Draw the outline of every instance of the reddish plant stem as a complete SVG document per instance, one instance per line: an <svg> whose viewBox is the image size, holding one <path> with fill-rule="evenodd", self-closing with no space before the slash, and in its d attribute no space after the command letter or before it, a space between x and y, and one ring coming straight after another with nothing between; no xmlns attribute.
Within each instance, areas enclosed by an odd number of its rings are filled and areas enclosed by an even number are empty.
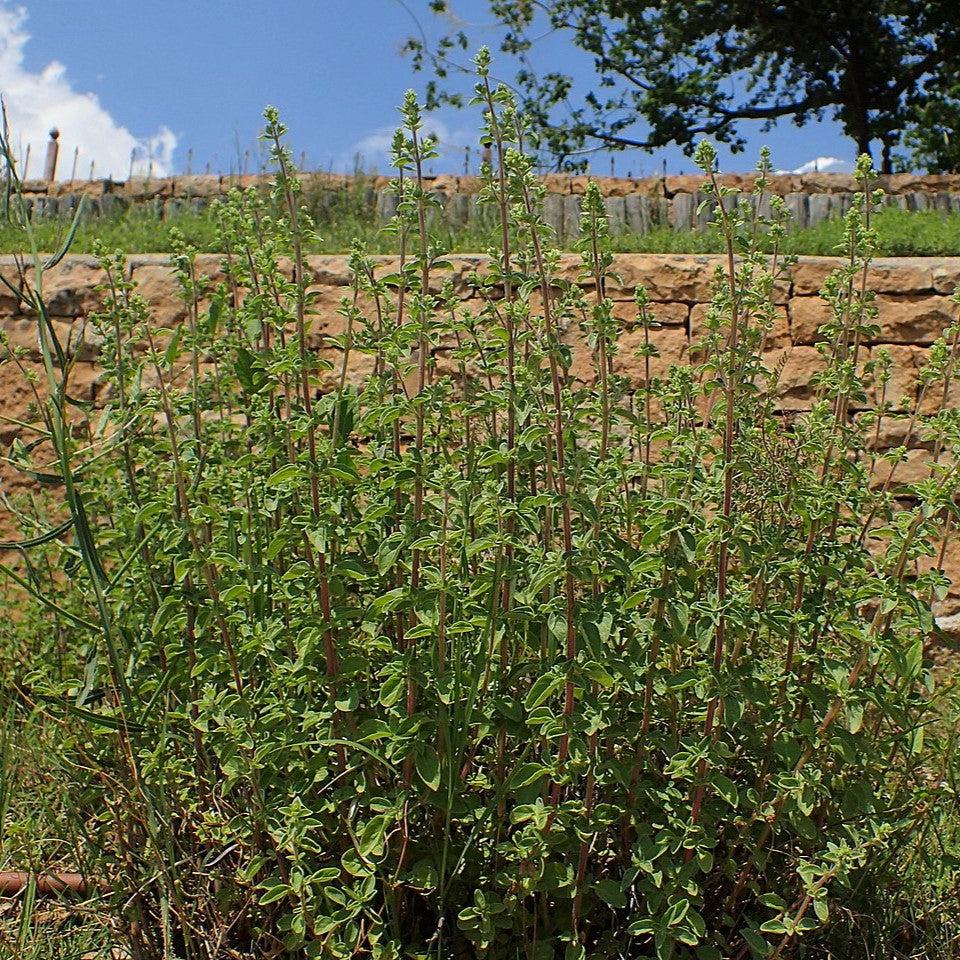
<svg viewBox="0 0 960 960"><path fill-rule="evenodd" d="M426 386L427 351L426 325L429 321L431 312L429 304L430 263L429 248L423 192L422 150L416 129L412 129L412 139L417 185L417 214L420 249L419 253L421 274L420 285L421 314L419 318L416 396L420 397ZM418 529L423 516L424 486L422 467L418 458L416 474L414 497L414 530ZM419 588L421 567L421 550L414 549L412 557L410 587L411 595L415 595ZM412 670L407 679L406 711L408 716L414 716L417 704L417 686ZM415 444L418 451L423 448L424 426L424 404L417 402L415 416ZM404 760L403 775L403 789L409 789L412 783L414 757L410 755ZM412 662L417 646L416 639L410 638L407 648Z"/></svg>
<svg viewBox="0 0 960 960"><path fill-rule="evenodd" d="M561 500L562 536L566 567L564 579L566 630L565 655L568 663L571 667L576 657L576 614L575 583L572 567L572 518L566 480L565 444L563 426L561 378L555 350L556 329L553 322L551 291L531 197L528 185L524 183L522 190L524 208L530 224L531 237L543 303L544 323L547 340L552 389L556 472L555 479L557 492ZM569 723L574 712L575 690L572 677L568 674L565 684L563 716L567 726L560 739L557 756L558 767L563 770L568 755L570 738ZM551 794L551 802L556 807L560 802L561 784L555 780Z"/></svg>
<svg viewBox="0 0 960 960"><path fill-rule="evenodd" d="M724 607L726 601L729 558L729 526L732 515L734 466L733 459L737 363L737 352L739 345L739 308L735 267L733 228L723 202L716 176L711 172L711 180L718 203L726 239L727 265L731 316L727 347L728 358L725 388L725 413L723 443L724 480L721 513L722 530L718 553L717 595L719 612L715 632L712 669L718 681L726 643L726 618ZM697 777L699 781L691 805L691 823L694 827L699 823L706 786L704 780L707 770L707 761L705 757L698 764ZM714 729L718 713L722 711L720 693L715 693L709 702L704 725L704 737L709 740L714 737ZM694 854L690 847L684 854L688 862Z"/></svg>

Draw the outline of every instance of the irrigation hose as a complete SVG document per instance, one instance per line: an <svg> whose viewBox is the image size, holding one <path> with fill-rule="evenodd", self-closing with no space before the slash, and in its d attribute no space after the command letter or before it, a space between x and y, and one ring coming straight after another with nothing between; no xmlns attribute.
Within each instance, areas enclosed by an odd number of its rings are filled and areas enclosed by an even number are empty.
<svg viewBox="0 0 960 960"><path fill-rule="evenodd" d="M81 873L64 872L66 873L42 874L36 876L36 890L38 894L58 894L69 892L80 894L84 894L90 891L94 885L89 883ZM27 886L31 877L30 873L18 871L1 871L0 876L0 895L12 896L17 894Z"/></svg>

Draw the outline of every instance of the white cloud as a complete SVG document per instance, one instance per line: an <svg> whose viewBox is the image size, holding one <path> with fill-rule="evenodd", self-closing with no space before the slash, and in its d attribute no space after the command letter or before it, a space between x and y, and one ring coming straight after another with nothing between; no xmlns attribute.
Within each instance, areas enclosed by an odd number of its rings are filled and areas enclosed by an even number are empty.
<svg viewBox="0 0 960 960"><path fill-rule="evenodd" d="M853 164L832 156L821 156L809 161L790 171L778 171L778 173L808 174L813 173L849 173L853 171Z"/></svg>
<svg viewBox="0 0 960 960"><path fill-rule="evenodd" d="M438 117L426 116L423 122L423 133L436 135L439 142L438 147L439 157L436 166L444 171L462 169L465 147L470 146L472 153L472 166L476 167L478 134L476 130L464 128L452 129ZM380 170L389 170L391 162L391 149L396 126L384 126L355 142L349 153L339 158L340 165L349 168L358 156L364 168L374 167Z"/></svg>
<svg viewBox="0 0 960 960"><path fill-rule="evenodd" d="M95 165L95 177L110 176L125 180L130 170L132 153L134 174L144 174L152 167L153 175L162 176L170 174L177 138L165 125L147 137L137 137L113 118L93 93L83 93L74 89L63 64L54 60L37 73L26 70L24 63L24 48L31 35L24 29L28 11L22 6L10 7L0 1L0 91L6 104L10 125L11 144L22 166L28 143L30 147L28 176L41 176L50 132L54 127L60 131L60 154L57 173L59 179L70 178L75 148L79 148L77 177L87 177L92 160Z"/></svg>

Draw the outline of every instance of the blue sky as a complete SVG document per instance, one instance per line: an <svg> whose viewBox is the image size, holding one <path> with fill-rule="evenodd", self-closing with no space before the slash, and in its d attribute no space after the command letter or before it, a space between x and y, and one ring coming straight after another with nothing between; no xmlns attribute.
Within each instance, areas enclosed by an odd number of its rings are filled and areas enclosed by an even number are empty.
<svg viewBox="0 0 960 960"><path fill-rule="evenodd" d="M289 127L295 155L306 154L310 168L348 170L359 152L368 168L386 169L385 147L405 88L422 88L426 78L413 74L409 61L400 55L401 42L418 28L399 0L93 0L0 0L0 88L8 103L21 154L31 144L31 171L38 172L47 129L56 124L62 131L59 176L69 176L76 148L78 175L86 176L93 160L96 172L124 178L132 161L140 172L151 163L156 173L183 172L191 154L193 171L229 172L245 162L249 170L257 167L257 137L263 106L276 104ZM777 167L791 170L818 157L852 158L854 148L833 123L823 122L798 130L787 124L764 134L753 128L748 154L725 160L724 169L749 169L761 144L770 144ZM435 171L462 171L465 145L475 139L477 113L472 111L440 113L435 125L448 146ZM670 172L691 171L691 162L677 149L650 155L637 151L614 158L618 175L659 173L664 158ZM494 41L484 0L452 0L457 15L474 26L473 36ZM546 64L560 52L580 83L590 83L589 61L572 58L556 39L546 41L541 54ZM426 0L404 0L434 35L443 27L426 10ZM610 157L597 156L592 169L599 174L610 173Z"/></svg>

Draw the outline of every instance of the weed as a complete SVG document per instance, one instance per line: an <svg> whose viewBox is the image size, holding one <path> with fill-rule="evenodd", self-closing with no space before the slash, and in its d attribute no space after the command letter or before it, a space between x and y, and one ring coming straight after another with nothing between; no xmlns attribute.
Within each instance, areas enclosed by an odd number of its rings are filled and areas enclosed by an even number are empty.
<svg viewBox="0 0 960 960"><path fill-rule="evenodd" d="M929 603L947 588L942 563L956 518L958 414L948 403L960 326L934 345L907 428L931 447L929 476L900 483L895 450L884 482L854 410L889 371L863 355L877 316L867 276L877 240L872 169L858 164L862 192L842 225L844 263L823 289L830 307L813 410L788 419L777 409L778 372L762 362L776 282L788 265L785 205L773 198L771 219L756 219L771 163L763 154L754 197L741 202L718 184L711 145L698 150L725 255L693 365L652 377L658 326L643 288L630 323L647 371L639 388L617 372L621 330L613 312L613 247L596 185L584 197L579 269L571 276L542 217L543 188L522 148L529 134L506 89L490 87L487 54L480 54L476 94L491 151L481 199L495 227L488 266L453 276L421 172L436 152L411 93L395 141L397 215L389 229L398 260L386 273L355 243L337 330L311 331L312 293L303 258L316 236L275 111L268 110L265 137L277 175L272 197L237 192L215 209L223 280L197 275L192 244L169 235L188 320L175 331L157 328L117 254L102 249L104 308L96 318L110 394L105 411L88 410L70 396L70 367L44 310L43 265L29 221L16 218L34 252L22 269L24 307L35 315L43 354L41 435L13 459L58 484L69 523L23 545L34 612L64 656L32 660L18 701L54 724L62 760L54 778L73 795L63 829L88 872L109 885L108 902L134 957L558 957L783 957L854 933L865 884L895 886L900 867L916 885L942 810L955 817L952 685L937 686L924 652L934 629ZM921 919L886 930L890 952L914 949ZM568 334L585 329L588 355L573 355ZM957 875L947 863L936 882L945 898ZM867 427L897 414L882 400Z"/></svg>

